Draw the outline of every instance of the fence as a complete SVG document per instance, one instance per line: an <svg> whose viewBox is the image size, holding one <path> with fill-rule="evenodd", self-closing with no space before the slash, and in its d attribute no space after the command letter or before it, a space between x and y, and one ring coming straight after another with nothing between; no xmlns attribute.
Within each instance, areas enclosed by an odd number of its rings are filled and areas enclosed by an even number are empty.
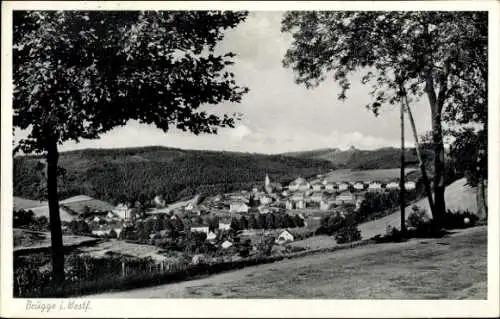
<svg viewBox="0 0 500 319"><path fill-rule="evenodd" d="M314 253L327 252L364 245L373 242L368 239L353 243L340 245L332 247L274 256L260 256L229 261L217 259L207 263L201 263L196 265L183 261L176 262L162 261L156 261L149 259L134 260L121 257L100 259L75 256L68 260L67 279L63 285L55 286L50 283L50 271L41 272L24 267L16 268L14 284L14 296L23 298L34 297L50 297L54 298L88 295L113 290L124 290L170 283L181 281L191 277L213 274L233 269L237 269L260 264L270 263L289 258L303 257Z"/></svg>

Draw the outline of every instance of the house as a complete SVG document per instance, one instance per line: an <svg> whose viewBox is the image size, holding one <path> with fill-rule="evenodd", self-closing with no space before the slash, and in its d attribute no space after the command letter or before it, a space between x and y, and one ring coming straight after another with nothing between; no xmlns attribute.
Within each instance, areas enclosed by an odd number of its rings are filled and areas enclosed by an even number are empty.
<svg viewBox="0 0 500 319"><path fill-rule="evenodd" d="M218 229L221 230L230 230L230 223L225 223L219 222Z"/></svg>
<svg viewBox="0 0 500 319"><path fill-rule="evenodd" d="M329 184L327 183L331 183L326 179L324 179L321 183L324 185Z"/></svg>
<svg viewBox="0 0 500 319"><path fill-rule="evenodd" d="M221 244L221 246L223 249L227 249L231 247L232 246L234 245L229 241L227 240L225 241Z"/></svg>
<svg viewBox="0 0 500 319"><path fill-rule="evenodd" d="M282 196L287 197L289 194L289 192L285 190L281 193Z"/></svg>
<svg viewBox="0 0 500 319"><path fill-rule="evenodd" d="M302 191L306 190L310 188L310 184L303 178L299 177L290 183L288 187L290 191Z"/></svg>
<svg viewBox="0 0 500 319"><path fill-rule="evenodd" d="M416 183L412 181L409 181L404 183L404 186L406 190L414 190L416 187Z"/></svg>
<svg viewBox="0 0 500 319"><path fill-rule="evenodd" d="M393 181L386 184L386 189L399 189L400 187L399 182Z"/></svg>
<svg viewBox="0 0 500 319"><path fill-rule="evenodd" d="M310 199L313 203L314 202L318 203L322 201L324 197L323 193L319 192L317 192L313 193L310 197Z"/></svg>
<svg viewBox="0 0 500 319"><path fill-rule="evenodd" d="M115 232L117 236L117 238L120 238L120 235L122 231L122 228L113 228L113 229Z"/></svg>
<svg viewBox="0 0 500 319"><path fill-rule="evenodd" d="M211 242L215 241L217 237L215 233L211 231L207 234L207 236L206 240L210 242Z"/></svg>
<svg viewBox="0 0 500 319"><path fill-rule="evenodd" d="M98 230L92 230L91 234L99 237L103 237L109 235L110 231L109 229L107 230L100 229Z"/></svg>
<svg viewBox="0 0 500 319"><path fill-rule="evenodd" d="M294 236L287 230L285 230L281 232L275 242L280 245L289 242L293 242L294 240Z"/></svg>
<svg viewBox="0 0 500 319"><path fill-rule="evenodd" d="M272 202L272 198L269 196L261 196L259 199L260 204L263 205L267 205L271 203Z"/></svg>
<svg viewBox="0 0 500 319"><path fill-rule="evenodd" d="M117 205L112 211L114 213L122 219L130 219L132 210L127 204L123 204L121 203Z"/></svg>
<svg viewBox="0 0 500 319"><path fill-rule="evenodd" d="M117 218L117 216L112 212L108 212L107 216L106 214L106 219L111 220L113 220Z"/></svg>
<svg viewBox="0 0 500 319"><path fill-rule="evenodd" d="M327 182L324 186L326 191L333 192L335 189L335 185L336 187L335 183L329 182Z"/></svg>
<svg viewBox="0 0 500 319"><path fill-rule="evenodd" d="M267 214L271 212L272 211L268 208L263 206L259 206L258 209L260 214Z"/></svg>
<svg viewBox="0 0 500 319"><path fill-rule="evenodd" d="M190 211L192 211L193 210L195 205L193 204L195 203L191 202L189 203L185 206L185 210Z"/></svg>
<svg viewBox="0 0 500 319"><path fill-rule="evenodd" d="M365 186L363 182L356 182L355 184L354 182L353 188L358 191L364 190L364 189Z"/></svg>
<svg viewBox="0 0 500 319"><path fill-rule="evenodd" d="M157 195L153 200L153 204L157 207L160 208L165 207L166 203L166 202L161 195Z"/></svg>
<svg viewBox="0 0 500 319"><path fill-rule="evenodd" d="M380 182L374 181L369 184L368 189L370 191L375 191L375 192L383 190L382 189L382 184Z"/></svg>
<svg viewBox="0 0 500 319"><path fill-rule="evenodd" d="M341 204L350 203L354 204L356 199L355 195L348 191L346 191L336 196L335 201L336 204Z"/></svg>
<svg viewBox="0 0 500 319"><path fill-rule="evenodd" d="M249 207L245 202L241 201L234 201L230 203L230 209L229 207L230 212L243 213L249 212L248 211Z"/></svg>
<svg viewBox="0 0 500 319"><path fill-rule="evenodd" d="M332 209L335 203L335 201L333 200L322 200L320 203L320 210L325 211Z"/></svg>
<svg viewBox="0 0 500 319"><path fill-rule="evenodd" d="M348 190L349 186L349 184L345 182L342 182L338 184L338 190L341 192Z"/></svg>
<svg viewBox="0 0 500 319"><path fill-rule="evenodd" d="M192 232L202 232L208 235L209 233L209 227L207 226L198 226L196 227L191 227L190 230Z"/></svg>
<svg viewBox="0 0 500 319"><path fill-rule="evenodd" d="M322 188L323 186L324 185L318 182L313 184L312 183L312 187L313 191L320 191Z"/></svg>
<svg viewBox="0 0 500 319"><path fill-rule="evenodd" d="M295 208L298 209L305 209L306 205L306 203L304 199L302 199L295 202Z"/></svg>
<svg viewBox="0 0 500 319"><path fill-rule="evenodd" d="M288 210L292 210L294 207L293 202L289 200L287 200L285 204L285 208Z"/></svg>

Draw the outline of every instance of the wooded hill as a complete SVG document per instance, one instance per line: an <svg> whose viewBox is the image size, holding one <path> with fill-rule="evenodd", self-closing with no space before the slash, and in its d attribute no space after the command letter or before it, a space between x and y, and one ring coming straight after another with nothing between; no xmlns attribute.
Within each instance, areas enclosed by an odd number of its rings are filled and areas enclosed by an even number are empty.
<svg viewBox="0 0 500 319"><path fill-rule="evenodd" d="M273 182L287 183L298 176L308 177L325 172L335 167L331 162L313 159L288 157L281 155L270 155L230 152L189 150L161 147L146 147L142 148L110 149L87 149L60 153L59 165L67 171L60 179L59 193L61 198L82 194L114 203L125 200L148 200L161 193L168 202L191 196L198 193L217 193L251 188L253 184L263 185L266 172ZM20 156L14 158L14 195L32 199L39 199L43 197L44 173L44 164L40 164L41 156Z"/></svg>
<svg viewBox="0 0 500 319"><path fill-rule="evenodd" d="M251 188L255 184L262 185L267 172L273 182L287 183L299 176L310 177L338 168L364 169L399 168L399 150L395 148L383 148L371 151L352 148L348 150L328 149L272 155L219 151L184 150L176 148L157 147L109 149L88 149L65 152L61 153L59 164L66 172L60 179L59 191L60 199L82 194L113 203L120 201L150 200L156 195L162 194L168 202L192 196L199 193L213 194ZM39 161L43 158L39 156L16 156L14 160L14 195L25 198L42 199L44 186L44 165ZM407 160L416 160L414 150L408 150L406 156ZM425 157L429 156L428 151L424 151ZM427 164L431 164L431 159L427 159Z"/></svg>
<svg viewBox="0 0 500 319"><path fill-rule="evenodd" d="M380 148L375 150L360 150L353 147L346 150L342 150L335 148L296 152L285 153L282 155L305 159L326 160L331 162L336 168L365 169L387 169L400 167L400 149L391 147ZM410 161L418 161L415 150L416 149L407 149L405 153L405 160ZM427 149L423 149L422 152L424 160L429 167L432 162L432 152Z"/></svg>

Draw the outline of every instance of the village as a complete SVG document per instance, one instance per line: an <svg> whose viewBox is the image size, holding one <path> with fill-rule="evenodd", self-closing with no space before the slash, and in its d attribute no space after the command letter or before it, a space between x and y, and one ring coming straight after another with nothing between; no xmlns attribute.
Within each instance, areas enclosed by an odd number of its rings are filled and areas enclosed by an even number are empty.
<svg viewBox="0 0 500 319"><path fill-rule="evenodd" d="M253 185L252 189L210 196L198 195L191 199L169 204L160 196L153 198L149 206L139 203L120 203L116 206L84 195L76 196L60 202L63 233L67 235L84 235L94 237L128 241L165 247L167 240L194 233L202 234L204 242L225 251L242 238L251 240L254 250L260 238L272 238L275 245L282 245L313 234L326 216L337 216L343 219L359 210L368 194L378 194L392 192L399 192L399 181L333 181L320 174L308 180L299 176L284 187L279 183L273 183L266 173L262 185ZM29 209L37 216L48 214L48 207L42 206ZM413 181L406 181L404 185L407 192L414 192L417 184Z"/></svg>

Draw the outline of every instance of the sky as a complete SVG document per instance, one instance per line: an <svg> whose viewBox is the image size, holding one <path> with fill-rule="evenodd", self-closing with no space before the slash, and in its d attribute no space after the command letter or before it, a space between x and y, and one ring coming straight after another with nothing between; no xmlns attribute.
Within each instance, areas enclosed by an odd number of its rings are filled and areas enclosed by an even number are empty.
<svg viewBox="0 0 500 319"><path fill-rule="evenodd" d="M360 83L361 73L353 75L351 88L345 101L336 100L340 89L336 83L328 79L317 88L309 89L294 82L294 71L283 67L281 61L291 42L291 36L280 32L280 25L283 12L275 11L255 11L250 13L246 20L235 28L226 32L226 36L217 49L221 52L231 51L237 54L234 65L230 67L238 85L247 87L251 90L245 95L240 103L223 103L216 106L217 112L242 113L242 120L237 122L235 128L220 129L217 135L195 135L173 129L165 133L156 127L132 121L103 135L97 140L81 140L78 144L72 141L64 143L60 148L61 151L88 148L114 148L156 145L189 149L222 150L272 154L285 152L326 148L336 148L345 149L351 146L361 149L373 149L390 146L398 147L400 143L399 106L388 106L383 108L377 118L364 106L370 102L369 87ZM431 126L429 105L425 99L411 106L419 134L429 130ZM408 121L406 121L405 133L408 146L412 145L413 139ZM27 132L16 131L15 141L24 136Z"/></svg>

